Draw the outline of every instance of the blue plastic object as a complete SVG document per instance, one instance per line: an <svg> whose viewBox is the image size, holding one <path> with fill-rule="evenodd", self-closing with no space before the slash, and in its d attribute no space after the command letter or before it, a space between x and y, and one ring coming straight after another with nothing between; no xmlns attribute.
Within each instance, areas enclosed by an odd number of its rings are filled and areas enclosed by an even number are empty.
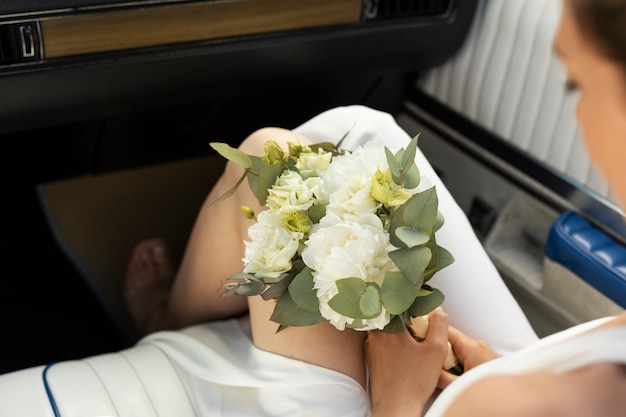
<svg viewBox="0 0 626 417"><path fill-rule="evenodd" d="M553 261L563 265L619 305L626 308L626 247L621 244L593 225L575 212L568 211L555 220L550 230L545 250L546 256Z"/></svg>

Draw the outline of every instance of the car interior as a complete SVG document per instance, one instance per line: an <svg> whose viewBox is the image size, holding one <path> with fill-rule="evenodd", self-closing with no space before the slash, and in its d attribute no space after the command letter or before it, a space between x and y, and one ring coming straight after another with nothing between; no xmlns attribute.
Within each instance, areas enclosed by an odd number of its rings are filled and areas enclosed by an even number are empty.
<svg viewBox="0 0 626 417"><path fill-rule="evenodd" d="M622 311L626 304L626 235L621 208L588 158L574 117L575 95L564 90L565 76L551 48L559 14L559 2L538 0L247 0L6 0L0 2L0 134L3 138L7 221L1 252L8 267L2 282L4 339L0 372L122 349L135 343L138 337L122 301L121 284L129 254L136 242L148 237L165 237L179 260L196 213L225 163L208 145L216 140L235 146L256 129L267 126L294 128L326 109L358 103L391 113L411 137L419 133L419 145L465 212L497 268L540 335L547 335L576 323Z"/></svg>

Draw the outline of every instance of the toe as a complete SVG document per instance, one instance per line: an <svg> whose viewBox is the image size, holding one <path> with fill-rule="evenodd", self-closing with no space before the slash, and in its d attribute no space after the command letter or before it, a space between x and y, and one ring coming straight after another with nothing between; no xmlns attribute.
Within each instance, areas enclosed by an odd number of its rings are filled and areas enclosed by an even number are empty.
<svg viewBox="0 0 626 417"><path fill-rule="evenodd" d="M173 269L169 255L164 242L162 239L151 239L139 243L134 249L128 263L124 287L125 291L129 291L133 292L139 287L144 287L152 283L159 283L169 280L173 275Z"/></svg>
<svg viewBox="0 0 626 417"><path fill-rule="evenodd" d="M156 316L161 314L168 297L173 277L173 268L167 247L163 239L149 239L138 244L134 249L129 260L124 283L123 293L127 307L140 331L144 334L148 331L148 324L153 323Z"/></svg>

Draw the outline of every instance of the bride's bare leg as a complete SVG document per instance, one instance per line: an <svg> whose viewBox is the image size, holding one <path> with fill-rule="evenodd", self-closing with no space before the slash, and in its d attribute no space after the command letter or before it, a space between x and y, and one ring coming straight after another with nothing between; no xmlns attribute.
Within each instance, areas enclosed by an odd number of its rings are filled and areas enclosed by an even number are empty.
<svg viewBox="0 0 626 417"><path fill-rule="evenodd" d="M341 332L327 322L323 322L317 325L301 327L289 327L276 334L278 324L269 320L274 306L274 301L265 301L259 296L248 298L254 344L261 349L337 371L352 377L365 387L366 381L365 360L363 352L363 345L367 333L347 329Z"/></svg>
<svg viewBox="0 0 626 417"><path fill-rule="evenodd" d="M243 270L244 242L247 237L247 230L252 223L241 214L241 205L251 206L257 213L262 209L246 182L243 183L231 197L216 204L210 204L234 186L243 173L243 168L229 161L224 172L208 196L200 210L188 242L181 265L174 282L168 302L166 327L174 328L205 321L225 318L244 313L247 308L247 299L240 296L220 297L220 288L223 281L233 274ZM262 155L264 143L271 139L281 143L303 140L302 136L281 128L264 128L255 132L243 141L239 149L248 154Z"/></svg>
<svg viewBox="0 0 626 417"><path fill-rule="evenodd" d="M220 296L220 288L223 280L243 269L244 241L247 237L247 230L253 221L245 219L241 213L241 205L248 205L258 212L262 209L244 181L235 194L218 204L210 205L216 199L232 187L242 175L243 169L237 165L229 162L223 174L201 207L186 248L180 268L168 295L166 288L158 320L151 320L153 330L176 328L205 321L230 317L245 312L249 305L254 342L259 348L335 370L351 376L365 386L365 371L362 347L366 333L349 330L341 332L327 323L304 327L290 327L277 334L278 324L269 320L275 301L265 301L260 297ZM309 143L308 139L291 131L275 128L266 128L254 132L241 144L240 149L247 154L262 155L264 143L270 139L277 141L286 149L286 141Z"/></svg>
<svg viewBox="0 0 626 417"><path fill-rule="evenodd" d="M180 324L220 318L243 312L249 304L254 344L262 349L339 371L350 376L365 386L365 371L362 347L365 337L365 333L348 330L341 332L327 323L304 327L290 327L277 334L278 324L269 320L275 301L265 301L260 297L246 297L234 296L223 298L218 295L221 281L243 269L242 259L244 252L243 240L247 237L247 231L252 221L246 220L240 213L240 206L248 205L258 213L261 208L245 182L234 196L208 208L209 203L232 187L240 177L243 171L239 166L229 163L223 176L209 196L201 211L188 244L182 266L177 276L171 296L170 311ZM262 155L264 143L271 138L287 149L286 141L309 143L308 139L287 130L270 128L257 131L245 140L239 148L247 154Z"/></svg>

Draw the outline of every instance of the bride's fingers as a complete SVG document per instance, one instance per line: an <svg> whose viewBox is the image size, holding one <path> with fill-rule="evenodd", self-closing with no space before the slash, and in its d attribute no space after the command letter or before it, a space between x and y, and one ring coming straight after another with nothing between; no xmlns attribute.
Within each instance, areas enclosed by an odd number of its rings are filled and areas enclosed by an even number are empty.
<svg viewBox="0 0 626 417"><path fill-rule="evenodd" d="M491 349L487 343L481 340L472 338L455 328L450 326L448 330L448 337L456 356L464 366L465 370L469 370L476 366L494 359L498 356L491 350Z"/></svg>
<svg viewBox="0 0 626 417"><path fill-rule="evenodd" d="M437 386L438 388L443 390L458 378L459 377L447 371L442 369L438 382Z"/></svg>
<svg viewBox="0 0 626 417"><path fill-rule="evenodd" d="M429 323L427 332L426 339L435 343L442 343L447 345L448 339L449 318L447 314L440 309L437 309L430 313L429 318Z"/></svg>

